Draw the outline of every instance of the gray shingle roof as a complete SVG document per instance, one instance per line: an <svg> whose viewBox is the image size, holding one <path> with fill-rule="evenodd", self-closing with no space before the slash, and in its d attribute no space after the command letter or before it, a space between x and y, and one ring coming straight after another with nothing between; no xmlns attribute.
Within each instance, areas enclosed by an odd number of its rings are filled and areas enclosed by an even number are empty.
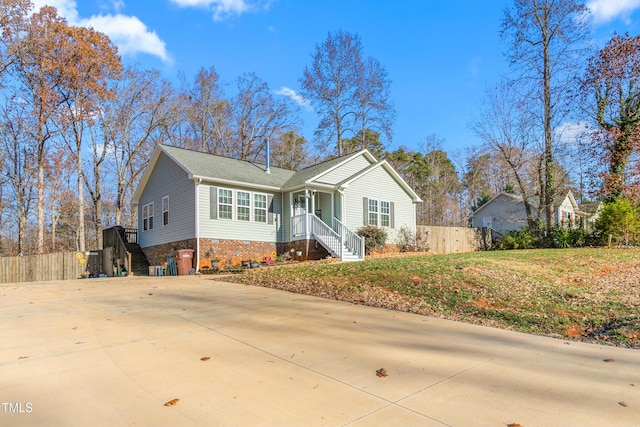
<svg viewBox="0 0 640 427"><path fill-rule="evenodd" d="M339 157L319 163L315 165L299 170L287 181L283 187L290 188L305 184L308 181L322 173L330 169L344 161L347 157L355 155L353 154L349 154L351 155Z"/></svg>
<svg viewBox="0 0 640 427"><path fill-rule="evenodd" d="M235 159L171 146L161 145L161 150L184 168L191 176L213 181L233 182L278 188L282 187L297 172L289 170L270 166L270 173L266 173L266 165Z"/></svg>

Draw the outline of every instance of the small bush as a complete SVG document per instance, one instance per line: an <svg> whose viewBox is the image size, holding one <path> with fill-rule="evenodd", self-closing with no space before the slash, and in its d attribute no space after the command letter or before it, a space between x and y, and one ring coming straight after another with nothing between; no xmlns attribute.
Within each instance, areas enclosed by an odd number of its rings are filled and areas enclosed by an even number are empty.
<svg viewBox="0 0 640 427"><path fill-rule="evenodd" d="M537 247L538 241L532 234L526 231L512 231L507 233L503 238L496 243L496 249L508 250L509 249L531 249Z"/></svg>
<svg viewBox="0 0 640 427"><path fill-rule="evenodd" d="M615 201L604 206L599 218L596 223L596 229L603 239L602 243L607 245L609 236L611 234L614 244L631 245L640 243L640 210L632 205L631 201L623 198Z"/></svg>
<svg viewBox="0 0 640 427"><path fill-rule="evenodd" d="M568 248L572 246L572 238L570 230L565 228L555 228L552 233L553 239L553 246L556 248Z"/></svg>
<svg viewBox="0 0 640 427"><path fill-rule="evenodd" d="M426 239L420 238L422 237L406 226L403 226L398 232L396 238L396 244L398 248L401 252L420 252L428 250L428 245Z"/></svg>
<svg viewBox="0 0 640 427"><path fill-rule="evenodd" d="M385 248L386 241L387 237L387 233L384 229L373 226L364 226L357 230L358 235L365 238L365 253L370 254L374 251L381 250Z"/></svg>

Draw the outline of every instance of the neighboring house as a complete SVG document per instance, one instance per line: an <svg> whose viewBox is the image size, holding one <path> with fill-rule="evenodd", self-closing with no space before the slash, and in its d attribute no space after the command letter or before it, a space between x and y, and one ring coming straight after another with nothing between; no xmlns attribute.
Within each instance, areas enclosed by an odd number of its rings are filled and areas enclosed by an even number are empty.
<svg viewBox="0 0 640 427"><path fill-rule="evenodd" d="M415 232L416 224L415 204L422 201L386 161L378 161L366 150L330 160L298 171L293 171L269 166L268 156L265 165L158 144L133 198L138 210L138 242L153 266L167 259L167 254L176 249L194 249L197 268L201 260L211 255L222 260L256 260L268 255L289 253L304 259L318 259L330 255L343 259L364 259L364 242L354 231L368 223L388 230L388 243L394 243L398 230L404 226Z"/></svg>
<svg viewBox="0 0 640 427"><path fill-rule="evenodd" d="M479 208L472 214L471 221L472 227L477 228L485 227L490 228L502 234L512 231L519 231L528 226L524 203L522 197L503 192L498 194ZM598 205L591 206L591 204L579 205L570 191L563 198L559 198L554 210L554 224L559 227L574 228L581 226L592 228L599 211ZM536 201L532 201L531 206L535 216L538 205ZM547 217L543 213L543 219Z"/></svg>

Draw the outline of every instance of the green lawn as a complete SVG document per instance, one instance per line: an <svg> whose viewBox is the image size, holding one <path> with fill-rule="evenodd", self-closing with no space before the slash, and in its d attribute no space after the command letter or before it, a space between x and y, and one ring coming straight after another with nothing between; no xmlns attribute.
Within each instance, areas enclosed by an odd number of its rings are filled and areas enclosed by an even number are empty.
<svg viewBox="0 0 640 427"><path fill-rule="evenodd" d="M640 249L615 249L591 248L583 249L500 251L435 256L419 255L371 259L357 263L320 262L249 270L228 280L346 301L537 334L567 337L574 339L640 348Z"/></svg>

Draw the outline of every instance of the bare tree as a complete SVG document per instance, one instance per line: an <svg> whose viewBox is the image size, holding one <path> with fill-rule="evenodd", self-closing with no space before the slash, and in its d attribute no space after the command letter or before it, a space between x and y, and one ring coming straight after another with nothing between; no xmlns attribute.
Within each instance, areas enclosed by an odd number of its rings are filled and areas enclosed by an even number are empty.
<svg viewBox="0 0 640 427"><path fill-rule="evenodd" d="M292 170L297 170L307 165L308 157L306 147L307 141L293 130L279 135L279 140L271 142L271 161L274 166Z"/></svg>
<svg viewBox="0 0 640 427"><path fill-rule="evenodd" d="M13 217L17 224L17 252L13 255L23 255L26 249L27 229L27 223L34 197L34 185L36 181L35 154L35 148L29 139L27 129L30 125L30 117L23 104L13 99L9 99L2 105L0 114L0 146L4 159L0 172L6 179L7 197Z"/></svg>
<svg viewBox="0 0 640 427"><path fill-rule="evenodd" d="M363 48L359 35L341 31L328 34L327 39L316 47L311 65L305 68L301 83L303 95L311 101L320 116L320 122L314 134L317 146L324 150L334 145L334 152L339 156L344 154L343 142L349 134L365 137L365 129L377 131L386 137L387 141L391 141L391 127L395 117L395 110L389 98L390 90L390 83L387 72L378 61L371 57L363 58Z"/></svg>
<svg viewBox="0 0 640 427"><path fill-rule="evenodd" d="M528 225L531 230L535 229L536 220L539 216L539 212L535 210L531 202L537 193L541 203L536 204L541 210L544 205L542 174L543 165L538 144L539 139L536 130L535 120L527 99L520 98L512 84L503 83L493 91L487 94L485 107L480 117L474 120L470 126L475 133L485 144L485 153L497 153L500 160L508 166L510 175L514 179L518 194L522 197L527 218ZM531 175L527 172L531 164L540 172L534 175L540 178L538 182L532 182Z"/></svg>
<svg viewBox="0 0 640 427"><path fill-rule="evenodd" d="M552 228L555 192L554 161L554 130L562 121L570 110L570 101L577 94L570 89L575 87L584 55L587 36L586 17L588 10L581 0L514 0L513 9L506 9L502 27L502 36L511 42L509 54L519 88L538 103L537 111L538 123L541 129L544 143L543 158L542 198L544 202L548 229Z"/></svg>
<svg viewBox="0 0 640 427"><path fill-rule="evenodd" d="M123 214L126 208L125 203L129 198L146 166L156 143L167 135L165 132L173 127L174 123L179 120L174 101L174 91L170 83L160 78L159 72L152 70L139 71L128 67L114 89L115 93L114 99L103 104L99 123L103 138L112 148L109 164L115 177L115 224L122 224Z"/></svg>
<svg viewBox="0 0 640 427"><path fill-rule="evenodd" d="M67 57L62 60L65 66L64 77L57 89L63 102L55 121L70 153L76 159L78 230L78 250L83 253L85 249L85 208L84 189L88 182L84 174L82 156L85 127L99 111L99 104L111 98L113 94L108 85L110 80L119 77L122 66L116 49L107 36L92 29L71 27L63 27L59 34L61 49ZM97 189L90 190L95 194Z"/></svg>
<svg viewBox="0 0 640 427"><path fill-rule="evenodd" d="M176 99L184 115L184 125L186 129L182 138L181 145L213 154L225 154L230 151L229 145L232 140L229 127L230 113L230 104L223 96L219 81L219 77L214 67L207 69L201 68L195 78L194 84L188 84L183 80L183 87L180 94Z"/></svg>
<svg viewBox="0 0 640 427"><path fill-rule="evenodd" d="M50 127L52 117L63 101L56 90L63 80L62 70L64 66L58 59L65 57L56 37L66 25L65 21L57 15L55 9L50 7L45 7L39 12L31 15L27 27L22 29L20 37L16 36L8 40L10 44L7 49L15 53L10 69L12 77L20 87L21 93L20 98L29 103L35 122L31 131L32 137L36 142L37 188L37 226L36 253L44 253L45 223L45 172L47 159L46 154L47 144L52 135Z"/></svg>
<svg viewBox="0 0 640 427"><path fill-rule="evenodd" d="M296 129L298 122L298 109L289 98L284 97L276 98L271 91L266 83L262 81L253 73L241 75L237 80L237 93L231 101L231 129L234 140L231 156L235 158L254 161L264 158L264 140L279 138L280 133L285 133Z"/></svg>

